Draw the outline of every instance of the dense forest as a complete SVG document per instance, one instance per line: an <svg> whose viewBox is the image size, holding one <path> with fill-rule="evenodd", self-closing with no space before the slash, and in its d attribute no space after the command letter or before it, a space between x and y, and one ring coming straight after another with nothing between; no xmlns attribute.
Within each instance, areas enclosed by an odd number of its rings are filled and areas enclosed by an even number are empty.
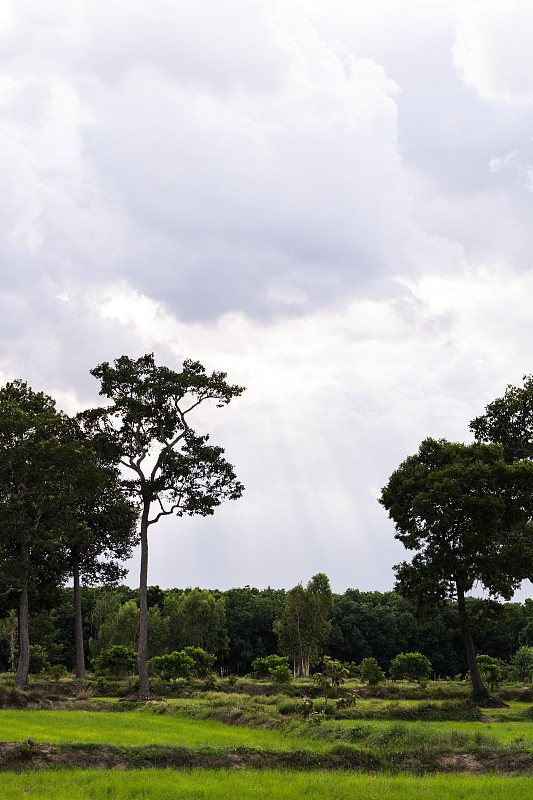
<svg viewBox="0 0 533 800"><path fill-rule="evenodd" d="M235 588L225 591L193 589L162 589L152 585L148 591L149 615L149 656L161 655L190 645L204 648L217 656L216 669L222 673L247 674L254 658L280 653L280 639L292 592L278 589ZM394 592L364 592L349 588L345 593L330 595L322 647L315 652L318 660L324 653L343 662L358 662L372 655L386 672L397 653L419 651L429 658L436 677L464 675L468 669L459 627L456 603L449 601L442 612L422 621L416 618L414 606ZM112 590L86 587L82 591L83 626L87 664L103 650L117 643L136 650L139 634L138 591L124 586ZM468 602L477 651L508 662L519 647L533 645L533 600L528 599L523 603L500 603L472 598ZM30 641L43 649L50 664L62 664L71 672L75 666L75 643L73 589L58 588L41 602L48 608L30 616ZM4 616L0 624L0 671L13 668L17 644L17 610L4 608Z"/></svg>

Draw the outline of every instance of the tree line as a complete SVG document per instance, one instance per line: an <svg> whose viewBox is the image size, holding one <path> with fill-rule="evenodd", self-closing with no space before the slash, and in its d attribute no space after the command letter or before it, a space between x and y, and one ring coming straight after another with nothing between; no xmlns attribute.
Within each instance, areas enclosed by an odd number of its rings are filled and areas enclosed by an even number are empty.
<svg viewBox="0 0 533 800"><path fill-rule="evenodd" d="M434 676L466 676L468 664L457 619L457 604L449 600L438 613L422 621L417 616L416 606L395 592L364 592L351 588L342 594L330 593L326 576L319 574L304 587L299 585L288 591L281 589L234 588L226 591L194 589L161 589L156 586L148 587L148 657L152 658L189 647L200 647L217 656L216 669L225 674L249 674L254 660L271 655L288 655L297 672L305 675L307 655L312 669L327 655L346 664L358 664L364 659L373 657L386 673L398 653L421 652L431 661ZM84 645L87 668L92 668L92 661L115 644L137 651L139 632L139 591L123 586L114 589L83 587L81 591ZM467 602L473 635L478 651L508 663L520 647L533 645L533 599L518 603L469 598ZM48 607L29 616L30 638L50 665L63 665L70 672L75 670L76 654L73 618L73 588L57 587L47 600ZM4 608L0 628L0 670L12 669L17 655L17 610ZM313 608L313 597L322 591L322 609ZM295 635L295 619L300 621L300 633ZM309 586L311 603L304 599Z"/></svg>

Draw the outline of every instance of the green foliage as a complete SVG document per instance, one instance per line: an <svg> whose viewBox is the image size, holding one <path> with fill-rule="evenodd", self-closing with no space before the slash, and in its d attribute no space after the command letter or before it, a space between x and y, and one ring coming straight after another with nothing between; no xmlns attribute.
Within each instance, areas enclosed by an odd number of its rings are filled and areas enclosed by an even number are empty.
<svg viewBox="0 0 533 800"><path fill-rule="evenodd" d="M205 691L212 691L216 689L217 682L216 675L212 674L209 674L205 676L203 687Z"/></svg>
<svg viewBox="0 0 533 800"><path fill-rule="evenodd" d="M148 653L148 613L147 590L149 527L166 515L209 516L224 500L240 498L244 487L237 479L233 467L223 456L224 449L208 444L209 436L196 434L188 422L188 414L205 401L214 401L219 408L244 392L243 387L227 384L225 372L214 372L209 376L199 362L185 360L180 374L166 367L157 367L152 353L135 360L125 356L116 359L113 367L106 361L90 371L101 383L100 394L108 398L113 404L86 412L80 418L85 430L104 445L110 456L118 459L130 474L125 484L131 498L136 499L140 507L141 570L139 590L140 632L138 655L140 690L140 699L150 699L147 665ZM145 462L148 453L153 454L153 461Z"/></svg>
<svg viewBox="0 0 533 800"><path fill-rule="evenodd" d="M116 595L105 593L99 600L93 614L93 619L104 611L105 618L98 627L98 633L96 638L90 640L90 647L93 657L115 645L120 645L131 650L137 650L139 638L139 610L137 604L134 600L129 600L122 604ZM106 614L105 609L110 609Z"/></svg>
<svg viewBox="0 0 533 800"><path fill-rule="evenodd" d="M292 673L288 665L284 664L280 664L280 665L270 668L269 672L271 682L277 685L287 685L292 681L293 677Z"/></svg>
<svg viewBox="0 0 533 800"><path fill-rule="evenodd" d="M310 666L318 661L324 650L331 626L330 619L332 596L328 578L324 573L317 573L308 583L305 589L299 584L287 593L283 616L277 627L279 638L280 651L293 659L295 666L295 673L302 677L309 677Z"/></svg>
<svg viewBox="0 0 533 800"><path fill-rule="evenodd" d="M476 659L479 669L484 681L490 685L491 691L502 681L502 670L498 659L488 656L489 655L477 654Z"/></svg>
<svg viewBox="0 0 533 800"><path fill-rule="evenodd" d="M323 713L326 713L328 696L331 691L335 690L345 682L348 676L348 671L340 662L325 655L323 659L322 672L313 674L313 679L322 689L324 693L324 704Z"/></svg>
<svg viewBox="0 0 533 800"><path fill-rule="evenodd" d="M514 673L518 679L524 682L533 682L533 647L522 646L518 649L512 660L512 668Z"/></svg>
<svg viewBox="0 0 533 800"><path fill-rule="evenodd" d="M206 652L201 648L188 646L188 647L183 648L183 651L193 662L192 670L193 674L196 678L208 678L211 670L212 670L216 661L216 656Z"/></svg>
<svg viewBox="0 0 533 800"><path fill-rule="evenodd" d="M226 628L226 618L225 601L223 597L217 597L211 592L197 588L182 592L174 592L164 597L162 605L162 616L165 628L165 646L170 649L181 649L186 646L198 647L209 652L214 653L220 658L227 652L228 640Z"/></svg>
<svg viewBox="0 0 533 800"><path fill-rule="evenodd" d="M180 678L191 680L193 676L197 678L203 678L207 679L216 659L214 655L206 653L202 648L187 647L181 651L177 651L161 656L156 656L149 660L148 665L149 672L158 676L164 680L170 681L174 681Z"/></svg>
<svg viewBox="0 0 533 800"><path fill-rule="evenodd" d="M54 681L58 681L62 678L66 677L68 674L67 668L62 664L57 664L52 666L48 669L48 673L50 677L50 679Z"/></svg>
<svg viewBox="0 0 533 800"><path fill-rule="evenodd" d="M256 658L252 663L253 677L257 679L267 678L271 675L271 670L281 666L288 666L288 658L285 656L280 656L273 654L268 656Z"/></svg>
<svg viewBox="0 0 533 800"><path fill-rule="evenodd" d="M150 674L154 674L166 681L174 681L181 677L189 681L192 677L192 670L194 663L193 659L182 652L173 651L172 653L154 657L148 661L148 669Z"/></svg>
<svg viewBox="0 0 533 800"><path fill-rule="evenodd" d="M117 676L131 674L135 671L137 664L137 657L135 651L122 645L113 645L113 646L100 652L93 660L93 666L96 673L101 675L110 674Z"/></svg>
<svg viewBox="0 0 533 800"><path fill-rule="evenodd" d="M484 692L484 687L475 660L465 595L477 583L482 584L492 597L510 598L521 582L533 572L533 528L527 525L533 513L533 464L526 461L507 465L501 445L475 443L467 445L427 439L421 444L417 454L406 459L393 474L382 491L380 502L388 511L396 526L396 536L407 549L416 551L410 563L405 561L396 567L397 589L403 596L414 601L420 609L442 608L447 597L457 597L462 634L468 658L474 692Z"/></svg>
<svg viewBox="0 0 533 800"><path fill-rule="evenodd" d="M424 679L428 679L431 673L431 664L428 658L424 655L418 652L411 653L400 653L392 661L389 674L393 680L406 679L419 682Z"/></svg>
<svg viewBox="0 0 533 800"><path fill-rule="evenodd" d="M360 665L360 675L361 681L366 682L370 685L377 685L385 680L385 674L378 664L374 657L368 657L363 659Z"/></svg>

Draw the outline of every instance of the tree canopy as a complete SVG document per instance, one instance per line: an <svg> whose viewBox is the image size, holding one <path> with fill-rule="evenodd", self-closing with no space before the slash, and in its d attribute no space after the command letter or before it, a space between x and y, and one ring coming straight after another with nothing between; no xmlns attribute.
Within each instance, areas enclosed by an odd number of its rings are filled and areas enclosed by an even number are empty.
<svg viewBox="0 0 533 800"><path fill-rule="evenodd" d="M530 524L533 512L533 464L525 460L512 464L505 463L502 445L475 443L468 445L427 438L421 445L417 454L406 459L392 475L379 500L395 523L396 537L408 549L416 552L411 561L395 566L398 592L421 607L432 608L441 607L446 598L457 598L462 631L474 690L482 693L484 689L476 663L464 595L477 583L481 585L494 597L510 598L523 580L531 575L533 568L533 530Z"/></svg>

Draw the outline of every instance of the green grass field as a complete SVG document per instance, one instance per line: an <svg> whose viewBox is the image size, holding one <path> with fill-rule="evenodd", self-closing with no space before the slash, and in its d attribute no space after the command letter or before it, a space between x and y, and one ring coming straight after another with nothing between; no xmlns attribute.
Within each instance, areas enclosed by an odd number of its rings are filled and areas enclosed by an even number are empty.
<svg viewBox="0 0 533 800"><path fill-rule="evenodd" d="M528 800L533 797L533 781L526 777L442 775L416 777L407 775L395 776L375 776L337 771L328 773L283 771L215 771L195 770L183 772L145 770L122 773L117 772L69 770L0 775L0 792L4 800L90 800L240 800L301 800L322 800L327 797L337 800L438 800Z"/></svg>
<svg viewBox="0 0 533 800"><path fill-rule="evenodd" d="M104 743L114 745L142 746L152 744L179 746L194 748L232 748L244 746L274 750L289 750L303 747L301 741L274 730L256 730L244 726L238 727L211 720L193 720L178 716L155 714L149 711L117 712L96 711L0 710L0 741L22 741L29 736L40 743ZM319 741L309 741L309 748L315 752L325 749L325 742Z"/></svg>

